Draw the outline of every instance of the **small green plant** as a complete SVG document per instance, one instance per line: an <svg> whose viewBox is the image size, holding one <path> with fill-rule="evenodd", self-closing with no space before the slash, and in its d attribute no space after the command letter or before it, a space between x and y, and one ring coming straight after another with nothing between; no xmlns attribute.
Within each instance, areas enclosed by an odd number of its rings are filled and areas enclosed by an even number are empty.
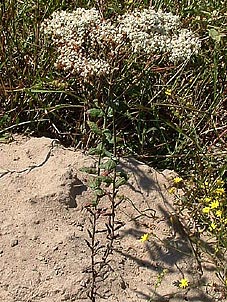
<svg viewBox="0 0 227 302"><path fill-rule="evenodd" d="M158 288L159 287L162 285L162 281L163 282L165 277L168 272L168 270L166 269L162 269L158 274L157 279L154 286L154 291L153 295L155 295ZM152 302L153 300L152 296L149 301Z"/></svg>
<svg viewBox="0 0 227 302"><path fill-rule="evenodd" d="M103 282L108 277L109 271L108 269L109 257L114 251L114 241L116 238L116 231L122 224L116 220L116 209L121 203L123 201L122 196L118 196L118 189L127 182L127 174L122 171L117 171L118 160L116 144L116 132L114 122L114 111L112 112L111 117L113 125L112 133L106 126L110 118L108 114L111 108L107 106L105 110L95 108L89 109L89 115L94 119L92 120L102 117L103 119L103 124L101 129L95 121L89 121L88 124L94 134L100 138L100 143L94 148L90 149L89 154L96 155L97 157L97 168L83 167L81 170L90 174L89 186L95 195L86 208L90 216L90 222L91 228L87 230L88 232L89 238L86 242L91 252L91 267L89 271L91 275L91 280L87 294L91 301L95 302L97 297L100 296L99 289L100 278ZM100 220L102 220L103 216L108 218L104 226L102 222L100 227ZM103 234L106 234L106 243L103 243Z"/></svg>

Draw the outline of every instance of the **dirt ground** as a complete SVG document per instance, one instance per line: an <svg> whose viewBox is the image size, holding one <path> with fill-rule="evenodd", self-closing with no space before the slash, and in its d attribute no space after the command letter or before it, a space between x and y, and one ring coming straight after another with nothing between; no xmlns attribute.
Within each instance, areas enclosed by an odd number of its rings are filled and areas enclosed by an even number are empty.
<svg viewBox="0 0 227 302"><path fill-rule="evenodd" d="M90 301L87 296L90 287L91 277L89 269L91 265L90 251L84 239L89 239L87 230L91 229L88 210L86 206L93 196L88 184L88 175L79 169L85 166L93 167L97 164L95 158L69 148L65 148L56 141L46 138L32 138L15 136L13 142L0 144L0 302L31 302ZM128 198L118 206L116 217L119 228L106 274L107 278L99 281L99 292L102 297L97 297L97 302L107 301L112 302L133 302L148 301L167 302L187 301L200 302L225 301L220 290L216 290L220 282L215 273L215 267L207 260L202 263L202 273L191 246L181 228L173 225L174 210L172 196L167 191L174 173L166 170L161 173L134 159L123 159L120 165L130 176L128 184L121 188L121 193ZM180 289L176 283L183 278L187 278L190 283L186 289ZM143 243L139 240L144 233L151 234L149 240ZM100 214L99 225L105 225L107 216ZM98 239L106 244L106 235L101 232ZM107 213L110 206L107 201L101 206Z"/></svg>

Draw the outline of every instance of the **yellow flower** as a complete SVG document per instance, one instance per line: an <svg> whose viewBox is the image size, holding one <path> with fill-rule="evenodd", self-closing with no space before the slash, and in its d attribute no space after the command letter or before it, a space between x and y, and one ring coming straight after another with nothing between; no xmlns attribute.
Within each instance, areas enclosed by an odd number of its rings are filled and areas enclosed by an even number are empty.
<svg viewBox="0 0 227 302"><path fill-rule="evenodd" d="M200 185L200 188L203 188L204 190L204 188L209 186L209 184L206 180L204 183Z"/></svg>
<svg viewBox="0 0 227 302"><path fill-rule="evenodd" d="M215 254L219 253L220 249L219 247L215 247L215 251L214 249Z"/></svg>
<svg viewBox="0 0 227 302"><path fill-rule="evenodd" d="M204 207L202 210L202 211L204 214L208 214L210 212L211 208L209 207Z"/></svg>
<svg viewBox="0 0 227 302"><path fill-rule="evenodd" d="M176 188L175 187L171 187L168 191L170 194L174 194L176 190Z"/></svg>
<svg viewBox="0 0 227 302"><path fill-rule="evenodd" d="M187 279L185 278L184 278L180 280L179 283L179 287L181 288L185 288L189 286L189 283Z"/></svg>
<svg viewBox="0 0 227 302"><path fill-rule="evenodd" d="M183 180L181 177L175 177L173 180L175 184L181 183Z"/></svg>
<svg viewBox="0 0 227 302"><path fill-rule="evenodd" d="M217 186L222 187L224 185L224 181L220 179L216 179L218 180L216 182Z"/></svg>
<svg viewBox="0 0 227 302"><path fill-rule="evenodd" d="M130 0L128 1L127 2L128 5L133 3L133 0Z"/></svg>
<svg viewBox="0 0 227 302"><path fill-rule="evenodd" d="M225 193L225 189L223 188L217 188L214 192L218 195L223 195Z"/></svg>
<svg viewBox="0 0 227 302"><path fill-rule="evenodd" d="M204 202L206 203L210 203L211 202L211 198L210 197L206 197L205 199L204 197Z"/></svg>
<svg viewBox="0 0 227 302"><path fill-rule="evenodd" d="M140 239L141 243L142 242L148 241L148 240L150 236L148 233L146 233L142 235Z"/></svg>
<svg viewBox="0 0 227 302"><path fill-rule="evenodd" d="M219 207L219 202L220 201L216 200L210 203L211 210L212 209L214 209Z"/></svg>
<svg viewBox="0 0 227 302"><path fill-rule="evenodd" d="M173 95L172 94L172 89L166 89L165 94L169 96Z"/></svg>
<svg viewBox="0 0 227 302"><path fill-rule="evenodd" d="M210 231L215 230L217 227L216 223L212 222L209 228Z"/></svg>
<svg viewBox="0 0 227 302"><path fill-rule="evenodd" d="M217 210L216 212L216 216L219 217L223 216L222 215L222 211L221 210Z"/></svg>

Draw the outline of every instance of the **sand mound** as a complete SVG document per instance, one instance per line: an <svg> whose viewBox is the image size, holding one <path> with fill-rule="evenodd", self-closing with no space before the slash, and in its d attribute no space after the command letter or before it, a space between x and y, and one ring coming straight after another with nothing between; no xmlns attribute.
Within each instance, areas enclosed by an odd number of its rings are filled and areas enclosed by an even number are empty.
<svg viewBox="0 0 227 302"><path fill-rule="evenodd" d="M84 166L95 167L96 159L86 155L80 151L65 148L55 141L47 138L28 138L16 136L14 141L9 144L0 144L0 221L1 225L0 242L0 301L5 302L23 302L36 301L49 302L72 301L88 301L87 292L90 285L90 252L85 241L88 237L87 231L90 227L89 216L86 206L91 199L92 193L88 186L88 174L79 171ZM121 193L128 197L117 208L116 219L119 226L118 234L106 273L107 278L99 281L99 291L102 296L97 301L131 302L148 301L169 302L180 301L216 301L208 286L216 282L213 265L206 263L202 276L190 245L180 230L172 226L170 217L174 212L171 198L166 189L169 185L170 171L159 172L133 159L121 160L120 168L131 174L128 184L121 188ZM190 281L190 287L184 290L178 288L175 283L184 277ZM143 233L152 233L149 241L142 243L138 241ZM105 199L102 205L103 213L108 213L109 203ZM100 215L100 225L105 225L109 215ZM106 234L100 234L100 241L106 242ZM220 302L220 293L215 293L212 286L212 292Z"/></svg>

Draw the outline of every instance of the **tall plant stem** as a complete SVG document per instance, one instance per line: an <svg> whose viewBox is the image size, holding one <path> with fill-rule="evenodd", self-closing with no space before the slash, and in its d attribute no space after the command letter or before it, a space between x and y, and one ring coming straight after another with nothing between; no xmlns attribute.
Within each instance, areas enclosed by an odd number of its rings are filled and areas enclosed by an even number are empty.
<svg viewBox="0 0 227 302"><path fill-rule="evenodd" d="M96 280L97 274L95 266L95 241L96 235L95 237L96 231L96 221L97 223L96 211L92 211L93 220L92 222L92 226L91 251L91 268L92 272L91 285L91 289L90 298L92 302L95 302L96 300Z"/></svg>
<svg viewBox="0 0 227 302"><path fill-rule="evenodd" d="M96 212L98 204L99 198L101 198L97 196L96 199L94 206L94 210L91 210L92 216L92 228L91 249L91 271L92 269L91 278L91 287L90 298L92 302L96 302L96 280L98 272L96 270L96 243L97 223L97 216ZM98 158L98 164L97 175L100 176L100 167L103 156L103 151L105 144L105 136L106 135L102 134L101 141L101 151ZM107 121L108 106L107 106L104 117L103 126L103 130L105 130L106 129Z"/></svg>
<svg viewBox="0 0 227 302"><path fill-rule="evenodd" d="M115 235L114 233L115 217L115 206L116 188L116 168L115 166L113 173L113 184L112 191L111 208L111 217L110 215L111 223L111 228L112 232L111 237L111 248L112 246ZM116 127L115 110L113 106L113 154L115 159L117 157L116 134Z"/></svg>

